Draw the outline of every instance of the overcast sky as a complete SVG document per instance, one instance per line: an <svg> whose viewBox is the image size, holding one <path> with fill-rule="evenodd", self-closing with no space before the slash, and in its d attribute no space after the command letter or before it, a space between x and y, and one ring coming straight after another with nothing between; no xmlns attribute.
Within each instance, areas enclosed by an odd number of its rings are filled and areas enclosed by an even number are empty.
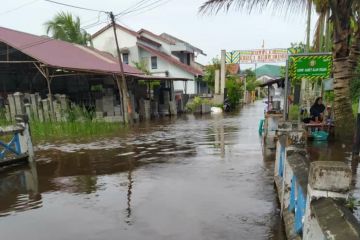
<svg viewBox="0 0 360 240"><path fill-rule="evenodd" d="M263 39L265 43L265 48L288 48L292 42L305 42L305 15L281 16L273 15L271 9L262 14L248 14L234 11L209 16L198 15L198 8L206 0L144 0L150 6L126 15L120 18L118 22L134 30L145 28L158 34L166 32L190 43L204 50L207 56L199 56L198 61L204 65L214 57L220 54L220 49L233 50L256 49L261 48ZM5 27L40 35L46 34L43 23L51 19L58 11L68 11L80 17L87 31L91 33L95 32L107 23L100 24L91 28L87 25L98 22L98 13L61 6L40 0L1 0L0 25ZM111 11L118 13L123 11L141 1L137 0L55 0L61 2L96 9ZM101 13L100 22L108 22L107 18Z"/></svg>

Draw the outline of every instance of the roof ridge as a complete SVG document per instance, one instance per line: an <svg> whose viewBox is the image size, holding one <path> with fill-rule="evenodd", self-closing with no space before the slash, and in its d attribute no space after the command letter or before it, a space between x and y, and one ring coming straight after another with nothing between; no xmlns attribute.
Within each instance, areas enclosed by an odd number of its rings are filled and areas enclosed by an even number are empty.
<svg viewBox="0 0 360 240"><path fill-rule="evenodd" d="M136 31L124 26L117 23L115 23L115 27L118 28L119 28L137 37L138 37L141 35L137 32ZM98 31L91 35L91 38L95 38L113 26L112 25L111 23L109 24L108 24L102 28L98 30Z"/></svg>
<svg viewBox="0 0 360 240"><path fill-rule="evenodd" d="M137 43L138 46L145 49L146 50L154 52L154 54L157 54L165 60L170 61L171 61L175 64L176 64L184 70L195 75L201 75L204 73L200 70L195 68L195 67L188 65L185 64L180 61L175 57L164 52L152 48L140 43Z"/></svg>
<svg viewBox="0 0 360 240"><path fill-rule="evenodd" d="M163 37L160 35L156 34L151 31L148 30L144 28L142 28L136 33L141 34L143 32L144 32L157 38L168 43L174 45L172 44L176 44L176 42L174 41L172 41Z"/></svg>

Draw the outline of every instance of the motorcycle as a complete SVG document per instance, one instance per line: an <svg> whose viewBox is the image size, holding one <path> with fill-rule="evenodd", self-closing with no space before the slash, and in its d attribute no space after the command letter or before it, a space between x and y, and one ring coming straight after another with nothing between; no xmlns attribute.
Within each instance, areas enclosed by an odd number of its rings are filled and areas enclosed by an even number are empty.
<svg viewBox="0 0 360 240"><path fill-rule="evenodd" d="M228 98L227 97L224 101L223 108L225 112L230 112L231 110L231 104Z"/></svg>

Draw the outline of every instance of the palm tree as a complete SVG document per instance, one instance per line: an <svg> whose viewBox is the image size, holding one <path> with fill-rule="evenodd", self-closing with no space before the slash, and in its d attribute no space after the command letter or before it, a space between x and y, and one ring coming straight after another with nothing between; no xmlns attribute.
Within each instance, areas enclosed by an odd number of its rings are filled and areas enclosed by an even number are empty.
<svg viewBox="0 0 360 240"><path fill-rule="evenodd" d="M82 45L92 45L91 40L91 35L86 32L85 30L81 29L80 18L76 16L75 18L71 13L59 12L52 20L48 21L44 24L46 28L46 33L51 35L52 38L59 39L64 41L76 43Z"/></svg>
<svg viewBox="0 0 360 240"><path fill-rule="evenodd" d="M338 132L343 136L349 137L353 133L354 125L350 94L350 82L355 71L360 54L360 28L351 28L351 19L354 19L358 27L360 24L360 4L358 0L326 0L331 11L331 17L333 25L333 37L334 79L334 94L335 92L334 109ZM308 7L308 0L220 0L208 0L203 3L199 10L202 13L217 13L223 9L228 12L231 8L240 9L245 9L250 12L253 10L262 10L270 6L274 7L275 11L298 11L299 9L305 12Z"/></svg>
<svg viewBox="0 0 360 240"><path fill-rule="evenodd" d="M328 43L329 33L329 22L330 24L328 13L329 13L329 9L328 0L312 0L314 5L315 5L315 9L318 15L318 20L317 20L313 46L316 51L321 52L326 51ZM324 31L325 29L325 33L324 35Z"/></svg>

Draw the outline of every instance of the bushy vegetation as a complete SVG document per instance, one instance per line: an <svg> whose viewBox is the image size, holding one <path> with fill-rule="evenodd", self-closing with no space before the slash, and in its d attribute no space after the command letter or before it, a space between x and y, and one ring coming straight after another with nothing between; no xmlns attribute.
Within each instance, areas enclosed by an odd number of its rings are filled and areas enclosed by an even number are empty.
<svg viewBox="0 0 360 240"><path fill-rule="evenodd" d="M243 89L242 84L241 84L237 82L237 78L234 76L228 76L226 82L227 93L227 97L231 105L231 106L235 106L239 104L241 99L243 95Z"/></svg>
<svg viewBox="0 0 360 240"><path fill-rule="evenodd" d="M197 108L201 106L203 104L210 105L208 106L213 106L213 104L209 99L203 98L196 96L196 97L187 103L186 107L187 111L191 112L195 112Z"/></svg>
<svg viewBox="0 0 360 240"><path fill-rule="evenodd" d="M204 73L204 75L203 80L207 83L208 87L212 90L214 90L215 82L215 71L220 69L221 68L220 63L220 59L216 58L213 58L210 64L206 66Z"/></svg>

